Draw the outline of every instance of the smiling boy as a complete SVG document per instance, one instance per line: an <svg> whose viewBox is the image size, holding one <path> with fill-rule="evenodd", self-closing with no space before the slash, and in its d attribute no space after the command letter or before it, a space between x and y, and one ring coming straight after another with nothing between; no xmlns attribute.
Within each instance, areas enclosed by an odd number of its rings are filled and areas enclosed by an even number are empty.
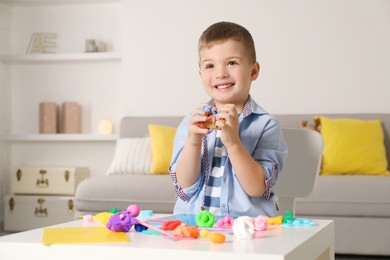
<svg viewBox="0 0 390 260"><path fill-rule="evenodd" d="M249 92L253 81L257 79L260 71L260 66L256 59L255 47L251 34L243 27L237 24L229 22L220 22L212 25L204 31L199 40L199 73L204 89L211 99L208 103L203 103L191 113L186 116L180 124L175 138L174 149L170 168L170 172L178 197L173 214L197 214L202 209L206 209L215 215L246 216L256 216L260 215L275 216L277 212L273 197L273 187L283 166L287 152L279 123L252 99ZM218 111L216 115L216 126L218 130L206 129L198 126L209 118L202 106L211 106Z"/></svg>

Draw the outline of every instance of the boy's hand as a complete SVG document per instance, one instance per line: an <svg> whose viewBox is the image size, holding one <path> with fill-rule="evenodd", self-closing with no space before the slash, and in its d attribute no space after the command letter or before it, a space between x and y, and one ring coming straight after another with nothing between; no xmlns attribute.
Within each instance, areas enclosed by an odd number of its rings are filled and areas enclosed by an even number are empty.
<svg viewBox="0 0 390 260"><path fill-rule="evenodd" d="M198 125L206 121L208 116L206 111L202 110L201 107L206 105L208 104L201 104L201 106L195 109L192 113L189 121L188 134L188 139L191 143L195 145L199 145L201 144L203 135L207 134L209 133L209 129L200 128Z"/></svg>
<svg viewBox="0 0 390 260"><path fill-rule="evenodd" d="M202 106L201 108L204 112L205 110L205 114L207 117L205 121L197 123L197 126L201 128L209 129L210 130L209 132L213 130L220 130L216 123L217 120L225 120L222 118L218 119L217 115L219 114L219 110L214 106Z"/></svg>
<svg viewBox="0 0 390 260"><path fill-rule="evenodd" d="M221 140L224 145L228 148L232 145L237 144L240 142L239 135L239 127L238 114L235 105L231 104L226 104L220 109L220 113L218 114L216 124L221 130Z"/></svg>

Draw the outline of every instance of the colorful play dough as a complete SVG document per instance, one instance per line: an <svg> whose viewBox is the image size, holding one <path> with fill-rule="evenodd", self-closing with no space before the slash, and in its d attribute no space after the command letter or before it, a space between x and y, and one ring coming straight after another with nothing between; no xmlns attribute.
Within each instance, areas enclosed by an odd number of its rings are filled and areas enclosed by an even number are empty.
<svg viewBox="0 0 390 260"><path fill-rule="evenodd" d="M121 211L111 216L106 224L106 227L110 230L116 232L127 232L134 226L132 225L138 224L138 220L136 219L134 215L131 214L127 211Z"/></svg>
<svg viewBox="0 0 390 260"><path fill-rule="evenodd" d="M277 217L273 217L267 218L267 221L269 225L279 225L283 223L283 216L275 216Z"/></svg>
<svg viewBox="0 0 390 260"><path fill-rule="evenodd" d="M202 106L201 109L206 112L207 119L203 122L201 122L197 123L197 126L201 128L213 130L218 130L219 128L216 124L217 120L217 116L219 113L219 112L216 107L212 106ZM224 119L220 119L218 120L222 120Z"/></svg>
<svg viewBox="0 0 390 260"><path fill-rule="evenodd" d="M213 214L209 211L207 210L203 210L199 212L196 218L196 223L198 227L208 228L213 227L213 226L215 222L215 218Z"/></svg>
<svg viewBox="0 0 390 260"><path fill-rule="evenodd" d="M137 217L140 213L140 207L137 205L131 204L133 205L129 205L127 209L127 212L135 217Z"/></svg>
<svg viewBox="0 0 390 260"><path fill-rule="evenodd" d="M181 221L177 220L170 220L163 222L163 223L161 228L164 230L173 230L182 223Z"/></svg>
<svg viewBox="0 0 390 260"><path fill-rule="evenodd" d="M231 227L233 224L233 220L230 216L229 214L224 217L219 219L216 224L217 227Z"/></svg>
<svg viewBox="0 0 390 260"><path fill-rule="evenodd" d="M199 231L199 238L208 238L211 232L210 231L210 230L203 229Z"/></svg>
<svg viewBox="0 0 390 260"><path fill-rule="evenodd" d="M83 216L84 221L88 222L92 222L93 220L93 216L91 215L87 215Z"/></svg>
<svg viewBox="0 0 390 260"><path fill-rule="evenodd" d="M268 217L260 215L256 217L254 221L254 226L256 231L264 231L268 229L268 225L267 218Z"/></svg>
<svg viewBox="0 0 390 260"><path fill-rule="evenodd" d="M198 238L199 236L199 230L194 226L190 226L186 224L181 224L175 228L172 232L173 235L175 236L189 238Z"/></svg>
<svg viewBox="0 0 390 260"><path fill-rule="evenodd" d="M128 232L134 225L138 225L139 223L137 219L135 218L139 215L140 211L140 207L137 205L133 204L128 206L128 207L125 211L121 211L111 215L106 223L106 227L110 230L116 232ZM136 231L140 232L145 228L141 226L142 225L137 226L137 227ZM114 212L118 210L113 211Z"/></svg>
<svg viewBox="0 0 390 260"><path fill-rule="evenodd" d="M214 232L209 234L209 238L212 242L217 243L224 243L226 239L226 236L224 234L216 232Z"/></svg>
<svg viewBox="0 0 390 260"><path fill-rule="evenodd" d="M233 233L237 239L242 240L249 239L253 239L253 238L255 231L254 225L254 221L251 217L247 216L242 216L235 219L232 229Z"/></svg>
<svg viewBox="0 0 390 260"><path fill-rule="evenodd" d="M118 208L115 207L113 208L108 212L114 214L115 214L119 212Z"/></svg>

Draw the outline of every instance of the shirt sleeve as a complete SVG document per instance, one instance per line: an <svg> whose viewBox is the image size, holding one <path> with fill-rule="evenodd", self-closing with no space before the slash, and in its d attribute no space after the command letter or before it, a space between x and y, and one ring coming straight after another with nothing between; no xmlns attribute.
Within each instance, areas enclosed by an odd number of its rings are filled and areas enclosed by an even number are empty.
<svg viewBox="0 0 390 260"><path fill-rule="evenodd" d="M169 170L171 178L172 179L174 188L179 198L184 201L188 202L191 198L200 188L201 178L200 178L191 186L186 188L182 188L179 184L177 180L176 172L177 162L181 155L188 132L189 116L191 115L187 115L182 121L179 126L176 133L174 141L174 146L170 165Z"/></svg>
<svg viewBox="0 0 390 260"><path fill-rule="evenodd" d="M268 200L272 197L273 193L273 187L276 182L276 177L278 174L278 168L277 164L272 164L268 166L264 166L263 164L263 168L266 174L265 181L265 191L262 197L266 200Z"/></svg>
<svg viewBox="0 0 390 260"><path fill-rule="evenodd" d="M264 129L263 133L256 146L255 150L253 154L253 158L260 163L264 170L265 176L265 183L266 189L263 195L264 200L269 200L273 195L273 188L284 165L285 159L287 155L287 147L284 141L282 130L279 124L279 122L274 119L271 119Z"/></svg>

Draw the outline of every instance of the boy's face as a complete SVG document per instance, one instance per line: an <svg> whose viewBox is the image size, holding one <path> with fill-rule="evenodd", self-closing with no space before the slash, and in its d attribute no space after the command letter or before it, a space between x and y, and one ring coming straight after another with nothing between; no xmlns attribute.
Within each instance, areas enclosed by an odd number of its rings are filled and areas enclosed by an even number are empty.
<svg viewBox="0 0 390 260"><path fill-rule="evenodd" d="M242 43L231 40L226 41L218 41L200 50L200 68L199 73L205 90L209 96L215 100L217 107L227 104L235 104L240 113L248 97L251 84L251 82L257 78L260 68L257 62L254 63L250 61L247 53Z"/></svg>

